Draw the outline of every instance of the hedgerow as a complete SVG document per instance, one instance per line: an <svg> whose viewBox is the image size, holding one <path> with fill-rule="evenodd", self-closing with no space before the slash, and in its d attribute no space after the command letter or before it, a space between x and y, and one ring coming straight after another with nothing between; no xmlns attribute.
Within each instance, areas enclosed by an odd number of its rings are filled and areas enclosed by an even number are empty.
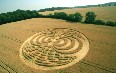
<svg viewBox="0 0 116 73"><path fill-rule="evenodd" d="M24 11L26 10L22 10L18 9L18 10L12 12L2 13L0 15L0 25L3 24L7 23L14 22L27 19L36 18L41 17L43 16L36 11L32 11L28 10Z"/></svg>
<svg viewBox="0 0 116 73"><path fill-rule="evenodd" d="M18 9L18 10L12 12L2 13L0 15L0 25L7 23L14 22L27 19L36 18L40 18L38 17L45 18L52 18L61 19L73 22L82 22L83 16L78 12L77 12L73 14L67 14L64 12L56 12L53 14L43 15L38 13L37 11L23 10ZM98 16L93 12L87 12L86 15L84 22L84 23L89 24L101 25L112 26L112 27L116 26L116 22L108 21L106 22L102 20L97 19L99 20L96 20L96 16Z"/></svg>

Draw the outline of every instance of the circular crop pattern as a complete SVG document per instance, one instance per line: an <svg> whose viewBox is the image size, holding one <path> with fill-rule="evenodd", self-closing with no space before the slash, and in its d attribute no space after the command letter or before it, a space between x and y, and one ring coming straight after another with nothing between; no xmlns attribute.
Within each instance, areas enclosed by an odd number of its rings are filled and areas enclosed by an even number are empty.
<svg viewBox="0 0 116 73"><path fill-rule="evenodd" d="M64 68L72 65L78 62L83 58L84 58L87 53L89 49L89 43L87 39L83 34L76 30L64 28L56 28L52 29L49 29L42 31L39 32L27 39L22 45L20 51L20 57L25 63L26 64L37 69L48 70Z"/></svg>

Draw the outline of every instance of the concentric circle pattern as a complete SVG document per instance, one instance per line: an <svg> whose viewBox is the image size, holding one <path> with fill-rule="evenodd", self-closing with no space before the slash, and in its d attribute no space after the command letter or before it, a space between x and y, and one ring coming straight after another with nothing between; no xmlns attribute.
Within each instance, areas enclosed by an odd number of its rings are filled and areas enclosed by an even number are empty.
<svg viewBox="0 0 116 73"><path fill-rule="evenodd" d="M37 69L48 70L58 69L67 67L72 65L78 62L83 58L84 58L87 53L89 49L89 43L87 39L83 34L76 30L64 28L55 28L53 29L48 29L37 33L26 40L22 45L20 51L20 57L25 63L26 64L32 67Z"/></svg>

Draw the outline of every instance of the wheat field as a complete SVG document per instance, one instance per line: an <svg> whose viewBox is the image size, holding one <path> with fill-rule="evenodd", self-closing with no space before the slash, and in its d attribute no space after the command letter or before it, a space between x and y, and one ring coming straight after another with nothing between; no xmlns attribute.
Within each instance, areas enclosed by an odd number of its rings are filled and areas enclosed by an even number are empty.
<svg viewBox="0 0 116 73"><path fill-rule="evenodd" d="M116 13L116 7L114 6L111 7L97 7L83 8L77 8L69 9L59 10L51 11L41 12L38 13L42 14L47 15L51 13L53 14L55 12L66 12L68 14L75 14L73 13L77 12L81 13L84 18L83 19L84 21L86 13L90 11L96 12L94 13L97 15L97 19L100 19L106 21L112 21L116 22L116 15L115 17Z"/></svg>
<svg viewBox="0 0 116 73"><path fill-rule="evenodd" d="M58 19L42 18L32 18L34 19L29 19L16 22L8 23L0 26L0 73L116 73L116 52L115 54L116 42L116 27L112 27L106 26L89 24L73 23L67 22L63 20ZM87 54L83 59L78 62L77 63L65 68L59 69L50 70L46 70L36 69L25 64L21 59L19 55L21 46L24 42L26 40L32 36L33 35L41 31L48 29L52 29L54 28L66 28L73 29L77 30L82 33L88 38L89 44L89 50Z"/></svg>

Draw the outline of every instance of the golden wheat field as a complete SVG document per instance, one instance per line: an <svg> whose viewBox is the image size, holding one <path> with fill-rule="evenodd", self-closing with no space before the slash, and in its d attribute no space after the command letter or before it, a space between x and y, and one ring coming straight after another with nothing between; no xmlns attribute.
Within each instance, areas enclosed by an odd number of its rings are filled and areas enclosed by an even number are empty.
<svg viewBox="0 0 116 73"><path fill-rule="evenodd" d="M116 73L116 33L116 27L103 26L99 25L88 24L74 23L67 22L63 20L58 19L42 18L32 18L34 19L30 19L14 22L5 24L0 26L0 73ZM20 54L21 45L29 38L35 34L48 29L52 29L55 28L64 28L73 29L78 31L84 34L87 38L89 42L89 50L87 54L83 59L76 63L70 66L62 68L49 70L36 69L36 67L34 66L30 66L34 64L27 63L29 64L27 65L25 64L26 60L25 62L21 59ZM28 52L24 51L27 53L30 51L33 51L32 46L29 51L27 48ZM71 13L79 10L75 9L73 10L75 11L71 11ZM33 53L31 53L31 58L32 57L37 55L32 55ZM41 56L36 56L42 60ZM48 57L44 60L48 61ZM44 41L48 40L48 38L47 37ZM99 18L105 18L105 16L101 17ZM116 20L115 17L111 20L115 19L114 20L114 21ZM26 59L29 60L30 56ZM38 50L42 52L44 50ZM116 9L113 7L112 7L112 9ZM93 10L98 10L97 8ZM51 46L52 46L52 44L48 44ZM70 12L69 10L65 10L65 11L69 11ZM83 12L84 13L85 13L84 9ZM30 41L33 42L34 44L34 41ZM39 40L40 42L42 41L40 40ZM28 43L27 46L29 46ZM55 64L56 63L52 64L55 65ZM107 12L107 7L106 10ZM98 12L100 15L99 11ZM103 14L102 12L101 15ZM50 31L45 31L48 32ZM43 55L45 55L44 53ZM46 66L45 64L44 66ZM112 15L111 16L112 18ZM106 17L107 19L107 16ZM78 60L78 57L77 58ZM40 62L39 63L40 65ZM62 64L63 66L63 63Z"/></svg>
<svg viewBox="0 0 116 73"><path fill-rule="evenodd" d="M115 17L116 13L116 7L114 6L111 7L97 7L83 8L77 8L69 9L59 10L51 11L41 12L38 13L42 14L47 15L51 13L53 14L55 12L66 12L68 14L75 14L73 13L77 12L81 13L84 18L83 19L84 21L86 13L90 11L96 12L94 13L97 15L97 19L100 19L106 21L116 21L116 15Z"/></svg>

